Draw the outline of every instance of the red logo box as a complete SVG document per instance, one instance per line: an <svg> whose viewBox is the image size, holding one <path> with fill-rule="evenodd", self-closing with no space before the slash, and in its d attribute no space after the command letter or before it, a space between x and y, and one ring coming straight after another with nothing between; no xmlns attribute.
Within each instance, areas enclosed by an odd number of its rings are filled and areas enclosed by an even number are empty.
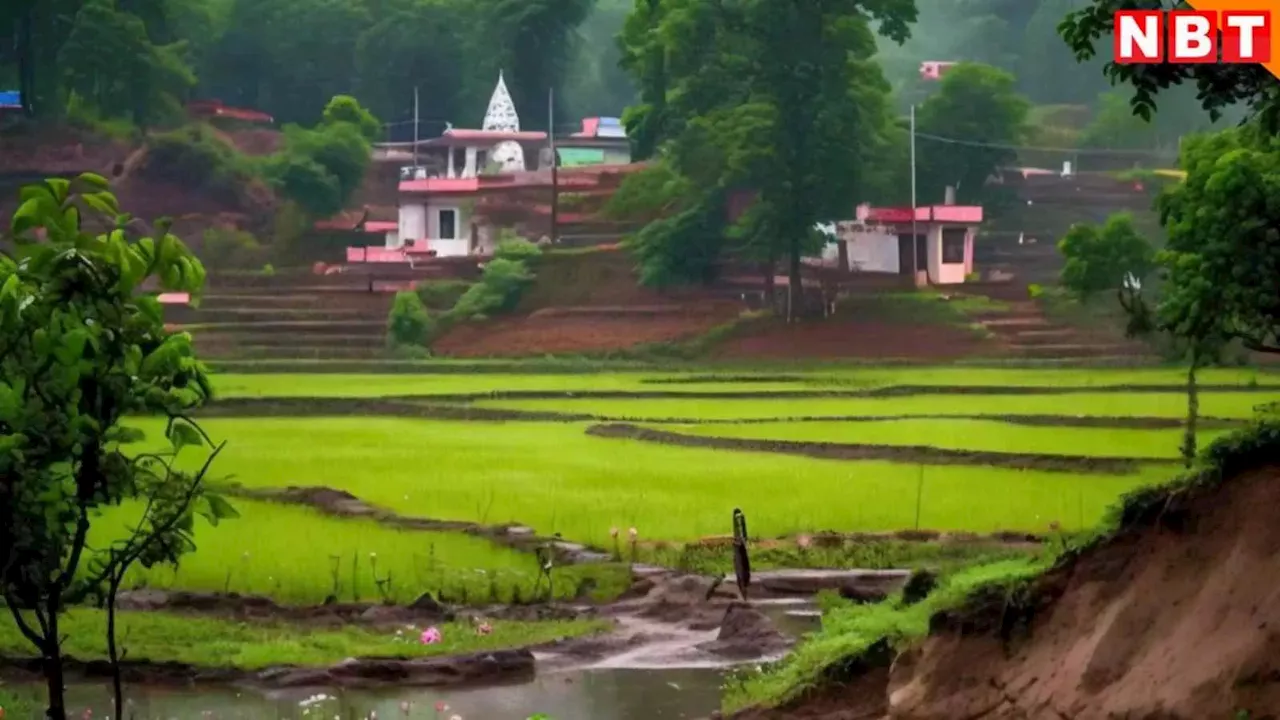
<svg viewBox="0 0 1280 720"><path fill-rule="evenodd" d="M1165 61L1165 14L1161 11L1124 10L1115 12L1113 32L1113 61L1119 64L1152 63L1160 63Z"/></svg>
<svg viewBox="0 0 1280 720"><path fill-rule="evenodd" d="M1271 45L1273 16L1271 11L1223 11L1221 20L1222 42L1222 61L1226 63L1268 63L1272 61L1272 49Z"/></svg>
<svg viewBox="0 0 1280 720"><path fill-rule="evenodd" d="M1217 11L1171 11L1168 20L1168 44L1167 53L1168 61L1172 63L1217 63L1219 59L1219 46L1217 20Z"/></svg>

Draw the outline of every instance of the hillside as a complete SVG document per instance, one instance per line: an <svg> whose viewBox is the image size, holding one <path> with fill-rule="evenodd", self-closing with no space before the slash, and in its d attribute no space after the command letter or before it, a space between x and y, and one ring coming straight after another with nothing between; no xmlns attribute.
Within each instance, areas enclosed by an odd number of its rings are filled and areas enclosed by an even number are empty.
<svg viewBox="0 0 1280 720"><path fill-rule="evenodd" d="M941 610L930 617L927 637L895 656L884 642L867 641L862 655L842 661L833 671L845 682L827 682L778 709L753 709L734 716L740 720L850 720L854 718L906 720L1061 718L1139 718L1180 720L1276 718L1280 705L1280 595L1275 559L1280 550L1280 529L1272 518L1280 491L1280 469L1273 460L1280 445L1280 426L1270 424L1222 440L1209 450L1202 470L1164 489L1147 490L1125 500L1116 531L1061 559L1050 571L1030 581L987 585L972 593L958 608Z"/></svg>

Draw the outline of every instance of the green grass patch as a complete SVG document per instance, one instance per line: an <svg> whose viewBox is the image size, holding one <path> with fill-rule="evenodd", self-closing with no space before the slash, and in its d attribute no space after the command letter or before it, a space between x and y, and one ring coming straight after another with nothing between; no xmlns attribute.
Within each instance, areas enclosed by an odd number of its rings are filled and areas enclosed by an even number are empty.
<svg viewBox="0 0 1280 720"><path fill-rule="evenodd" d="M1036 395L921 395L873 398L757 398L691 399L669 398L615 399L501 399L475 401L477 407L594 415L611 419L658 421L672 419L710 420L745 420L866 416L956 415L965 416L1000 415L1042 415L1182 418L1186 413L1186 396L1178 393L1072 393ZM1280 400L1280 391L1273 389L1259 392L1206 393L1200 394L1200 412L1203 417L1248 419L1255 415L1255 407Z"/></svg>
<svg viewBox="0 0 1280 720"><path fill-rule="evenodd" d="M346 490L371 503L411 515L487 523L524 522L545 534L559 531L567 537L609 548L609 529L636 527L643 540L683 541L728 532L731 509L741 507L751 519L753 534L779 536L820 529L885 531L914 528L919 499L920 527L940 530L986 532L1008 529L1041 531L1053 520L1067 527L1088 527L1120 493L1160 477L1149 471L1123 476L1065 474L959 466L929 467L881 462L844 462L772 454L675 447L587 436L579 423L457 423L389 418L210 418L201 423L213 438L229 443L213 469L248 486L320 485ZM151 437L161 437L161 422L138 420Z"/></svg>
<svg viewBox="0 0 1280 720"><path fill-rule="evenodd" d="M343 601L391 601L408 604L429 591L451 602L474 604L533 600L538 570L534 556L498 546L488 540L459 533L406 531L387 527L370 520L331 518L311 509L266 502L235 499L231 500L242 516L213 526L198 520L195 552L183 557L179 568L134 569L126 579L126 586L264 595L286 604L316 605L332 594ZM561 567L554 570L556 596L571 598L587 576L593 579L597 598L615 597L629 585L629 572L619 565ZM95 521L93 543L99 544L130 521L130 508L112 509Z"/></svg>
<svg viewBox="0 0 1280 720"><path fill-rule="evenodd" d="M900 648L927 635L930 618L939 611L960 606L976 590L1003 586L1011 588L1037 575L1049 566L1050 558L1013 559L969 568L948 576L930 596L918 604L905 607L896 599L873 605L857 605L840 603L824 612L821 630L808 636L786 659L757 671L750 667L730 677L726 682L723 704L726 714L753 705L778 706L796 698L820 684L828 670L842 661L862 654L884 638L895 647Z"/></svg>
<svg viewBox="0 0 1280 720"><path fill-rule="evenodd" d="M533 645L603 630L607 624L597 621L492 622L492 635L479 636L468 623L452 623L438 626L443 637L440 643L422 646L408 627L400 631L378 632L361 628L321 629L278 623L254 623L154 612L120 613L117 635L130 660L160 662L171 661L206 667L252 670L281 665L324 667L352 657L386 657L409 658L440 656ZM60 619L64 653L81 660L104 659L107 655L105 643L106 612L97 610L77 609L68 612ZM0 654L20 657L36 655L7 612L0 619Z"/></svg>
<svg viewBox="0 0 1280 720"><path fill-rule="evenodd" d="M219 397L371 397L540 391L547 392L626 391L709 392L723 391L752 392L816 389L857 389L897 385L1079 387L1102 387L1122 385L1173 385L1185 383L1185 371L1178 368L1120 369L1018 369L930 367L908 369L880 368L857 369L848 367L809 371L778 368L796 379L780 382L732 382L743 375L766 374L762 369L739 372L710 368L666 372L651 370L604 372L585 372L578 368L564 372L522 373L503 364L488 366L486 372L462 373L473 364L442 365L435 369L458 367L461 372L424 372L416 374L274 373L217 373L213 379ZM1213 369L1200 372L1200 384L1280 387L1280 375L1245 369ZM656 383L651 381L692 377L701 376L706 382L688 383ZM716 371L724 374L724 380L717 379Z"/></svg>
<svg viewBox="0 0 1280 720"><path fill-rule="evenodd" d="M653 427L687 435L784 441L903 446L929 446L947 449L990 452L1160 459L1179 458L1183 432L1178 429L1087 428L1022 425L1001 421L969 420L905 419L888 421L839 421L700 424L671 424ZM1201 444L1210 442L1229 431L1205 431L1198 434Z"/></svg>

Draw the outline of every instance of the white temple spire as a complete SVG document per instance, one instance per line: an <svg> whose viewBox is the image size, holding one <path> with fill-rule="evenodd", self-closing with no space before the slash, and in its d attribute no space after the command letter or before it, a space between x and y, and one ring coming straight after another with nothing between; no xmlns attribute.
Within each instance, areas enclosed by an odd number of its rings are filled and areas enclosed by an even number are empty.
<svg viewBox="0 0 1280 720"><path fill-rule="evenodd" d="M482 129L488 131L497 131L518 132L520 128L519 118L504 79L502 71L500 71L496 86L490 100L483 122Z"/></svg>

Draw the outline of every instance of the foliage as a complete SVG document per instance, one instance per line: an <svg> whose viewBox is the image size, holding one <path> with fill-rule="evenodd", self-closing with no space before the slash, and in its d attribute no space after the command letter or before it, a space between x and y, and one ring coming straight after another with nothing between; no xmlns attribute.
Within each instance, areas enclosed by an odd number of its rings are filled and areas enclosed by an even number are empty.
<svg viewBox="0 0 1280 720"><path fill-rule="evenodd" d="M331 126L340 123L348 123L356 127L364 138L371 142L379 140L382 134L382 126L378 119L368 110L363 107L356 99L348 95L336 95L327 104L322 115L322 125Z"/></svg>
<svg viewBox="0 0 1280 720"><path fill-rule="evenodd" d="M713 277L720 257L730 246L747 259L770 264L787 257L793 291L799 292L800 255L814 248L816 239L810 230L818 221L847 215L887 149L891 125L887 100L888 87L872 59L876 50L872 19L881 34L901 42L916 12L913 0L869 3L852 0L829 0L792 6L761 0L639 0L622 33L623 63L639 87L642 102L623 118L635 141L635 154L642 158L661 150L670 172L688 179L689 195L675 215L650 225L629 241L640 262L642 279L657 285ZM644 188L642 207L654 207L672 199L656 193L676 186L656 173ZM751 209L730 232L725 202L737 193L754 197Z"/></svg>
<svg viewBox="0 0 1280 720"><path fill-rule="evenodd" d="M148 29L142 17L119 9L109 0L89 0L75 13L70 32L59 52L59 63L64 73L64 87L106 117L129 117L138 125L143 127L179 117L181 113L181 99L197 80L185 57L187 42L179 41L164 45L155 44L148 34Z"/></svg>
<svg viewBox="0 0 1280 720"><path fill-rule="evenodd" d="M4 381L0 386L0 478L0 546L4 551L0 588L16 624L41 655L49 688L49 718L65 720L59 622L65 607L93 594L105 595L111 609L120 576L135 562L145 566L172 563L192 548L193 515L198 512L214 521L235 514L221 497L203 492L202 479L217 450L197 472L176 471L171 461L184 446L213 444L184 414L210 396L203 366L194 358L189 335L166 333L158 300L138 289L149 280L163 290L198 292L205 278L202 266L161 222L156 237L133 238L124 229L129 217L121 214L104 178L86 174L71 181L54 179L24 188L8 234L15 252L0 259L0 327L5 353L0 358ZM145 499L145 508L126 539L103 546L86 544L92 520L102 509L135 499ZM167 413L170 451L127 455L120 446L132 436L120 423L125 416L142 413ZM113 228L97 236L84 228L82 217Z"/></svg>
<svg viewBox="0 0 1280 720"><path fill-rule="evenodd" d="M495 259L505 259L530 264L534 263L542 256L543 252L539 246L518 236L500 238L493 255Z"/></svg>
<svg viewBox="0 0 1280 720"><path fill-rule="evenodd" d="M1280 131L1280 87L1271 73L1262 64L1117 64L1108 62L1104 72L1114 85L1126 85L1132 88L1132 105L1135 113L1147 119L1155 114L1158 96L1176 86L1195 86L1200 104L1214 119L1237 103L1257 115L1263 127L1270 132ZM1115 11L1123 9L1169 9L1180 5L1176 0L1088 0L1086 6L1069 13L1060 25L1060 33L1080 61L1088 61L1097 57L1099 42L1106 51L1110 51L1111 41L1103 38L1112 33Z"/></svg>
<svg viewBox="0 0 1280 720"><path fill-rule="evenodd" d="M1126 213L1113 214L1101 227L1088 224L1074 224L1057 245L1065 260L1061 275L1061 284L1083 302L1099 293L1111 291L1119 292L1124 286L1127 276L1143 283L1153 269L1154 253L1151 243L1134 228L1132 216Z"/></svg>
<svg viewBox="0 0 1280 720"><path fill-rule="evenodd" d="M945 73L937 91L922 104L917 114L917 131L922 134L951 138L959 142L942 142L925 139L919 142L919 196L926 202L941 202L945 185L956 187L957 201L970 204L990 204L993 198L985 180L1000 166L1013 163L1018 155L1012 147L1020 142L1025 132L1030 103L1016 91L1016 81L1013 75L994 67L964 62Z"/></svg>
<svg viewBox="0 0 1280 720"><path fill-rule="evenodd" d="M461 58L465 58L464 38L457 32L465 16L456 4L441 2L411 2L389 8L358 36L354 53L354 67L361 97L381 116L400 118L412 112L413 88L417 88L421 98L429 99L430 117L460 120L468 78L459 70ZM437 122L419 129L425 133L427 127L436 128Z"/></svg>
<svg viewBox="0 0 1280 720"><path fill-rule="evenodd" d="M427 280L419 283L415 289L418 296L426 309L439 311L446 310L452 307L471 285L467 280Z"/></svg>
<svg viewBox="0 0 1280 720"><path fill-rule="evenodd" d="M233 203L240 197L244 186L253 176L252 168L236 149L219 139L206 125L190 125L174 131L152 135L149 139L144 173L150 178L205 192L223 201Z"/></svg>
<svg viewBox="0 0 1280 720"><path fill-rule="evenodd" d="M426 346L434 330L434 323L418 294L411 291L401 291L396 294L388 319L388 345L393 348L400 346Z"/></svg>
<svg viewBox="0 0 1280 720"><path fill-rule="evenodd" d="M339 103L334 121L325 123L314 129L291 126L285 128L284 142L280 151L269 158L266 164L266 174L278 190L315 216L327 216L339 212L362 182L371 157L371 146L361 127L341 119L341 113L365 113L369 128L378 122L356 104Z"/></svg>
<svg viewBox="0 0 1280 720"><path fill-rule="evenodd" d="M198 253L204 263L212 267L225 268L246 268L260 265L265 255L265 249L251 232L231 228L213 227L205 230L202 237L201 251Z"/></svg>
<svg viewBox="0 0 1280 720"><path fill-rule="evenodd" d="M524 289L533 282L534 276L524 262L505 258L496 258L486 263L479 282L472 285L460 298L448 315L451 320L477 320L495 314L514 310Z"/></svg>
<svg viewBox="0 0 1280 720"><path fill-rule="evenodd" d="M1199 112L1198 101L1192 87L1169 89L1160 108L1149 120L1135 114L1126 94L1119 91L1111 91L1100 96L1097 110L1091 122L1083 129L1079 141L1080 147L1132 149L1152 149L1176 153L1180 139L1185 135L1209 129L1213 124Z"/></svg>

